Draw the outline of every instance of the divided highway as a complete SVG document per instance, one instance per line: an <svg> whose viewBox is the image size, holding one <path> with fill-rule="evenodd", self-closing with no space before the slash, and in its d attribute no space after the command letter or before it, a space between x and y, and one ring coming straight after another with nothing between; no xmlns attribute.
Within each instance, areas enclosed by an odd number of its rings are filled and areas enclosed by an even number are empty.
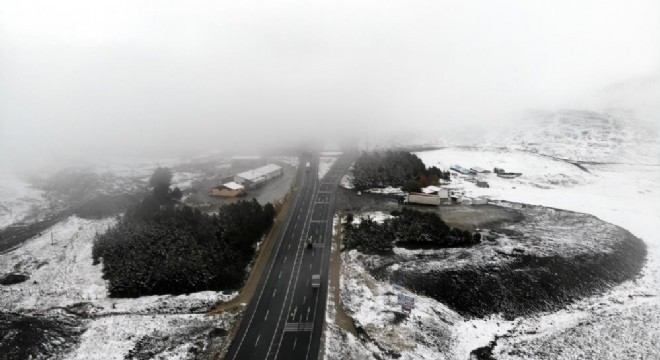
<svg viewBox="0 0 660 360"><path fill-rule="evenodd" d="M225 358L230 360L279 359L318 359L327 298L329 260L331 249L335 192L341 176L346 172L352 160L352 156L342 155L322 180L318 180L318 157L309 158L301 157L302 181L295 197L284 227L279 235L252 299L247 308L240 327ZM313 274L321 274L321 287L312 288L311 279ZM310 236L314 245L310 249L306 243ZM310 162L309 171L304 170L306 161Z"/></svg>

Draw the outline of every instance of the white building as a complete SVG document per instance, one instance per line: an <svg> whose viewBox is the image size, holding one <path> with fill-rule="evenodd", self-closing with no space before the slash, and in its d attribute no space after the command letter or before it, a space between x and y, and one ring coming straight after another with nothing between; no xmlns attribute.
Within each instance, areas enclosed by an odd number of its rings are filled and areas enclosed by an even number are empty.
<svg viewBox="0 0 660 360"><path fill-rule="evenodd" d="M244 186L247 188L254 188L259 186L267 181L282 175L283 173L282 167L274 164L270 164L251 170L250 170L234 175L234 182L235 182Z"/></svg>
<svg viewBox="0 0 660 360"><path fill-rule="evenodd" d="M461 185L451 185L446 187L446 188L448 192L448 196L451 201L455 203L459 203L463 202L463 198L465 195L465 191L463 186Z"/></svg>
<svg viewBox="0 0 660 360"><path fill-rule="evenodd" d="M448 189L444 187L433 186L429 186L421 189L424 194L432 194L436 195L442 200L447 200L449 197L449 191Z"/></svg>

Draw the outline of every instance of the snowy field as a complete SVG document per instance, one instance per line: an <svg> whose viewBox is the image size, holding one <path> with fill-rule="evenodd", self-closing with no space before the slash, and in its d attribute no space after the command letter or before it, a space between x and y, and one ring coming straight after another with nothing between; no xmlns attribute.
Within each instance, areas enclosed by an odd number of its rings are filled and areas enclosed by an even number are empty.
<svg viewBox="0 0 660 360"><path fill-rule="evenodd" d="M23 221L33 216L37 216L42 209L48 205L47 201L44 197L43 191L36 189L29 184L13 175L0 175L0 229L12 224Z"/></svg>
<svg viewBox="0 0 660 360"><path fill-rule="evenodd" d="M643 240L648 246L648 260L640 279L622 284L603 296L583 300L573 306L574 310L563 311L524 320L524 326L514 327L508 337L499 340L494 353L499 358L519 358L516 351L521 351L521 357L558 358L605 358L618 359L630 356L645 358L660 357L660 349L651 345L660 335L657 324L660 320L660 202L660 167L639 165L587 165L588 173L573 165L525 153L496 150L444 149L417 154L427 166L456 163L490 169L497 166L513 172L522 172L524 176L514 179L501 179L492 174L486 178L491 188L480 188L469 182L463 182L468 196L485 196L495 199L539 205L586 213L624 228ZM647 326L638 318L645 318L651 326ZM624 335L622 328L636 337ZM619 351L606 351L616 347Z"/></svg>
<svg viewBox="0 0 660 360"><path fill-rule="evenodd" d="M331 359L348 358L391 358L392 345L403 359L468 359L473 350L490 345L494 340L493 354L496 359L585 359L660 358L657 340L660 336L660 220L660 166L614 164L606 165L585 165L588 172L572 164L531 153L500 148L446 148L416 153L427 165L447 169L452 163L467 167L479 166L486 169L502 167L511 172L523 172L522 176L515 179L501 179L492 174L484 176L490 188L479 188L474 183L462 181L467 196L540 205L590 214L624 228L643 240L648 245L648 259L640 278L620 284L604 294L581 300L562 310L508 321L499 316L482 319L465 319L434 299L416 296L416 307L410 314L411 321L398 322L392 284L374 279L361 267L362 255L354 251L342 254L341 298L345 309L370 336L371 341L359 340L331 325L326 346L326 356ZM348 347L355 356L333 356L331 350L346 355Z"/></svg>
<svg viewBox="0 0 660 360"><path fill-rule="evenodd" d="M81 315L85 328L80 344L68 356L73 359L122 359L131 351L153 351L160 358L189 358L197 351L203 350L198 343L208 345L209 333L215 329L229 329L237 314L231 313L210 317L202 314L219 301L227 301L235 297L236 293L225 294L209 291L177 296L149 296L133 299L108 298L101 270L102 265L92 265L91 250L95 235L104 231L115 222L114 218L99 220L87 220L73 216L57 224L41 235L28 241L18 248L0 256L0 274L15 273L29 275L29 280L13 285L0 287L0 310L19 314L37 314L58 320L56 309L64 309L68 312Z"/></svg>

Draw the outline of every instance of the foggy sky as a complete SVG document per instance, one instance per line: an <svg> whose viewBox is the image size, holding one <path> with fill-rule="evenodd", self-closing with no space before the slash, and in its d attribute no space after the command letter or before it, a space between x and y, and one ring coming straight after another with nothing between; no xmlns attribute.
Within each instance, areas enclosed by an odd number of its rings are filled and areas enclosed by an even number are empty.
<svg viewBox="0 0 660 360"><path fill-rule="evenodd" d="M299 138L323 139L351 132L378 131L395 132L417 126L435 130L498 123L527 108L555 106L618 81L660 73L660 1L387 1L381 0L311 1L25 1L0 3L0 167L14 167L72 158L108 155L140 155L159 156L295 142Z"/></svg>

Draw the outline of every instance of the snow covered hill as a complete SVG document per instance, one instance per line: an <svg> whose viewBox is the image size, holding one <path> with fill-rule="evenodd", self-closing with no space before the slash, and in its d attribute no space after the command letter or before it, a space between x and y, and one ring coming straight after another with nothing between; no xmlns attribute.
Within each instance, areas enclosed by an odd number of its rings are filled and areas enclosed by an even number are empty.
<svg viewBox="0 0 660 360"><path fill-rule="evenodd" d="M657 141L659 132L656 124L638 118L635 112L627 110L592 111L588 110L562 110L560 111L541 111L529 112L519 123L499 134L490 134L490 144L574 161L636 163L660 163L660 148Z"/></svg>

